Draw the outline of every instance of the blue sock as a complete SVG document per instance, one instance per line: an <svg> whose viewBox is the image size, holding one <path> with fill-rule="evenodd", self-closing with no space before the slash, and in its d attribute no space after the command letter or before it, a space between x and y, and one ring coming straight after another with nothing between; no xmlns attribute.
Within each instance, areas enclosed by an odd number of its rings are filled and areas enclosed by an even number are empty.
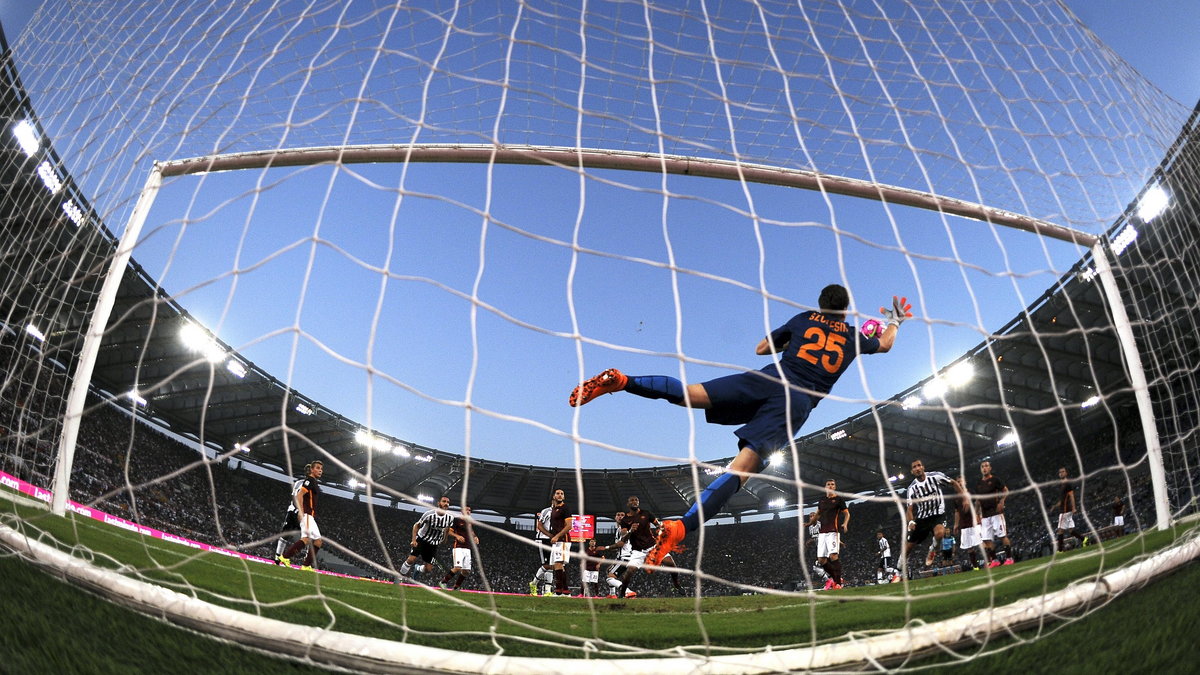
<svg viewBox="0 0 1200 675"><path fill-rule="evenodd" d="M675 378L667 376L629 376L624 391L648 398L655 399L663 399L678 405L684 401L684 390L681 381Z"/></svg>
<svg viewBox="0 0 1200 675"><path fill-rule="evenodd" d="M716 515L724 504L741 488L740 476L730 473L724 473L714 481L704 490L697 503L693 505L682 518L686 531L691 532L697 529L700 524L699 506L703 504L705 520L709 519Z"/></svg>

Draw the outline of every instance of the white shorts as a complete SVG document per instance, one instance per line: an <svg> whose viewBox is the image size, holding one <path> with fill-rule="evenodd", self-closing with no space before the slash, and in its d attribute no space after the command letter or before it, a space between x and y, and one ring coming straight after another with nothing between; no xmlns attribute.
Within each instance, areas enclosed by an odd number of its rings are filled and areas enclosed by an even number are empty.
<svg viewBox="0 0 1200 675"><path fill-rule="evenodd" d="M562 541L551 544L550 559L550 564L552 565L569 561L569 547L570 543L565 541Z"/></svg>
<svg viewBox="0 0 1200 675"><path fill-rule="evenodd" d="M310 514L305 514L300 517L300 538L312 541L322 540L319 528L315 520L315 517Z"/></svg>
<svg viewBox="0 0 1200 675"><path fill-rule="evenodd" d="M818 535L817 544L817 558L826 558L839 553L840 547L840 534L836 532L827 533L823 532Z"/></svg>
<svg viewBox="0 0 1200 675"><path fill-rule="evenodd" d="M582 580L584 583L597 584L599 580L599 574L598 570L584 570L582 576Z"/></svg>
<svg viewBox="0 0 1200 675"><path fill-rule="evenodd" d="M1116 526L1124 526L1124 519L1123 515L1114 516L1114 520L1113 525Z"/></svg>
<svg viewBox="0 0 1200 675"><path fill-rule="evenodd" d="M987 517L982 519L981 527L982 531L982 540L989 541L1007 537L1006 523L1003 513Z"/></svg>
<svg viewBox="0 0 1200 675"><path fill-rule="evenodd" d="M644 550L631 550L628 560L627 565L632 566L641 566L645 561L650 549Z"/></svg>
<svg viewBox="0 0 1200 675"><path fill-rule="evenodd" d="M966 550L978 547L981 543L980 530L980 525L967 528L960 529L960 548Z"/></svg>
<svg viewBox="0 0 1200 675"><path fill-rule="evenodd" d="M452 549L453 553L453 567L468 571L472 569L473 556L470 548L459 547Z"/></svg>
<svg viewBox="0 0 1200 675"><path fill-rule="evenodd" d="M1069 530L1073 530L1075 526L1072 513L1064 513L1059 516L1057 529L1062 531Z"/></svg>

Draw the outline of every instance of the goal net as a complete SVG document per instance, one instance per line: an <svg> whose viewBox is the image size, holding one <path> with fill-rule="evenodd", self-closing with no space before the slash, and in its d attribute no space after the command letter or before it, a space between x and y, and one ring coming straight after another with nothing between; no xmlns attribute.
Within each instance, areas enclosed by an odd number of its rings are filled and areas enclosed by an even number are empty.
<svg viewBox="0 0 1200 675"><path fill-rule="evenodd" d="M46 2L4 54L0 426L4 546L120 603L278 654L346 668L557 671L563 658L610 659L622 670L773 670L926 664L927 651L971 658L1051 635L1053 621L1086 621L1095 607L1198 555L1197 502L1197 114L1151 86L1056 2L499 2L246 2L232 3ZM669 570L618 565L619 513L639 507L661 521L682 516L739 454L737 427L709 424L693 397L679 407L622 392L571 408L568 393L606 368L690 386L780 363L754 346L793 316L814 311L826 284L849 290L846 321L855 331L901 295L914 305L888 353L857 357L806 419L784 419L796 440L776 450L685 539ZM851 518L833 560L808 525L831 479ZM316 486L321 549L309 548L285 513ZM557 489L571 518L551 542L537 535ZM941 496L917 500L915 464L933 475ZM315 461L324 472L298 488Z"/></svg>

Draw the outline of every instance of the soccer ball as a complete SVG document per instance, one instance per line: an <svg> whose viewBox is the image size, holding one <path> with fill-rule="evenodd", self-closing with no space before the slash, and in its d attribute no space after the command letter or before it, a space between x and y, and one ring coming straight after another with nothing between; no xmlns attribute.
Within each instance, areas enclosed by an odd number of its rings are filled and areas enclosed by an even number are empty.
<svg viewBox="0 0 1200 675"><path fill-rule="evenodd" d="M861 331L863 335L869 338L877 338L881 337L886 327L883 323L874 319L869 319L864 322L861 328Z"/></svg>

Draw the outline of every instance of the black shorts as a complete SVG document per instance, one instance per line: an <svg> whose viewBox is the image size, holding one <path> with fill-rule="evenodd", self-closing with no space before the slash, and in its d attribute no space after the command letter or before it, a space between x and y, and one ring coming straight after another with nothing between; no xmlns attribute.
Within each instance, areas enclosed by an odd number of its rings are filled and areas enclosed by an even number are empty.
<svg viewBox="0 0 1200 675"><path fill-rule="evenodd" d="M548 567L550 563L551 548L549 539L536 539L535 542L537 543L542 565Z"/></svg>
<svg viewBox="0 0 1200 675"><path fill-rule="evenodd" d="M290 536L296 533L301 529L297 511L288 511L283 525L280 531L285 535Z"/></svg>
<svg viewBox="0 0 1200 675"><path fill-rule="evenodd" d="M431 563L436 555L437 545L417 538L417 546L413 547L410 552L410 556L416 556L420 558L426 563Z"/></svg>
<svg viewBox="0 0 1200 675"><path fill-rule="evenodd" d="M935 516L915 520L916 525L914 529L908 532L906 540L909 544L919 544L932 534L937 525L945 526L945 517L943 513Z"/></svg>
<svg viewBox="0 0 1200 675"><path fill-rule="evenodd" d="M884 570L888 569L893 567L892 562L891 556L883 556L879 558L879 569Z"/></svg>

